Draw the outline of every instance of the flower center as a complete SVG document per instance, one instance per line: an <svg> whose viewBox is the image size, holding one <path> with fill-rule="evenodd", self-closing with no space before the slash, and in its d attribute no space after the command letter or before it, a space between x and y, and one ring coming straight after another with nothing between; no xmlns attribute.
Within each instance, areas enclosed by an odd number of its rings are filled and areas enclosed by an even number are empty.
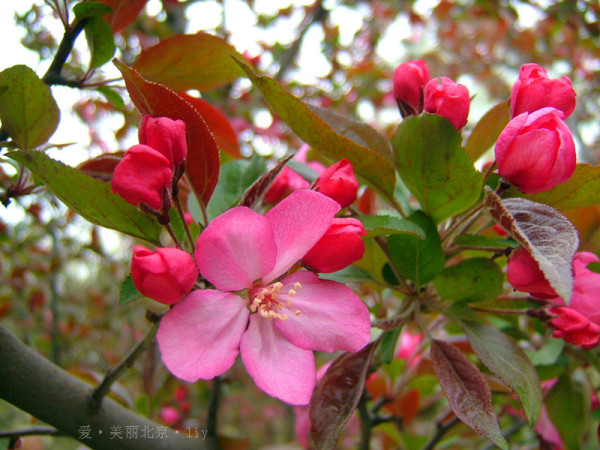
<svg viewBox="0 0 600 450"><path fill-rule="evenodd" d="M291 285L284 286L281 282L277 282L264 287L257 287L250 291L250 297L251 301L250 310L253 314L256 312L269 320L278 319L283 320L287 320L290 315L286 314L292 311L292 300L296 294L301 288L301 283L297 282ZM298 308L292 313L296 316L300 316L301 312ZM282 312L283 309L287 312Z"/></svg>

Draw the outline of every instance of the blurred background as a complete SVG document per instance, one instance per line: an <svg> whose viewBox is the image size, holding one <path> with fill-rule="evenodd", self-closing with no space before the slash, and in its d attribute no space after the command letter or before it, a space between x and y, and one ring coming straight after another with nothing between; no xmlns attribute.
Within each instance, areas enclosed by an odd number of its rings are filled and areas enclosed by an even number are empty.
<svg viewBox="0 0 600 450"><path fill-rule="evenodd" d="M467 86L473 99L465 137L489 107L507 100L521 64L535 62L546 68L552 78L569 75L578 94L576 110L567 120L576 142L579 161L597 163L600 158L600 6L596 0L559 1L463 0L374 1L310 0L286 1L256 0L186 1L148 0L136 20L115 34L116 57L130 65L143 50L173 35L205 31L225 38L261 72L273 76L304 100L366 123L390 137L401 119L392 94L392 73L400 62L425 58L432 77L446 76ZM145 311L158 305L142 299L125 307L117 307L119 286L128 274L131 240L92 225L68 210L47 191L10 199L0 212L0 321L28 344L68 371L93 382L119 361L146 330ZM85 88L51 87L61 110L61 123L49 146L50 155L73 166L98 155L123 150L136 143L140 115L131 105L118 71L110 63L91 73L85 73L90 50L81 36L64 70L69 77L89 80ZM153 347L119 383L119 400L167 425L203 428L211 383L181 384L160 367L160 357ZM0 11L3 46L0 69L24 63L43 76L51 62L64 31L62 19L75 2L3 2ZM225 381L226 399L222 409L222 430L235 445L266 446L283 444L294 440L294 415L292 409L258 392L243 369L236 365ZM223 112L230 124L244 156L258 154L274 160L301 147L302 142L273 115L247 79L239 79L230 85L202 93L202 97ZM31 425L32 418L0 400L0 431ZM27 438L27 448L78 448L71 439ZM0 162L0 195L14 185L16 172L2 155ZM121 100L107 97L97 87L109 85ZM600 224L600 215L596 207L586 217Z"/></svg>

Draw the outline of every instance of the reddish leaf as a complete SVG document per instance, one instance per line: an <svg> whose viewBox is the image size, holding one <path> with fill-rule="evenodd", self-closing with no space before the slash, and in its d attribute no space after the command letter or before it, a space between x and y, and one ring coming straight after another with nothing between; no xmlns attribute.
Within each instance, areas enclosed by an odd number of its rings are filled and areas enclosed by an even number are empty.
<svg viewBox="0 0 600 450"><path fill-rule="evenodd" d="M240 200L239 205L242 206L253 207L262 197L287 163L291 159L295 156L291 154L266 173L265 173L248 188Z"/></svg>
<svg viewBox="0 0 600 450"><path fill-rule="evenodd" d="M484 377L475 365L455 347L450 343L438 340L432 340L430 351L431 358L436 375L454 413L467 425L477 433L485 437L501 448L508 449L508 444L502 435L492 405L490 388Z"/></svg>
<svg viewBox="0 0 600 450"><path fill-rule="evenodd" d="M485 203L491 214L512 236L518 242L531 253L550 284L561 297L568 303L571 297L573 286L572 261L579 244L579 239L576 228L563 214L553 208L543 204L520 198L502 199L487 186L485 192Z"/></svg>
<svg viewBox="0 0 600 450"><path fill-rule="evenodd" d="M114 9L112 13L106 18L112 29L115 33L120 31L133 22L138 16L144 7L148 0L98 0Z"/></svg>
<svg viewBox="0 0 600 450"><path fill-rule="evenodd" d="M122 159L124 152L114 152L116 153L104 154L81 163L77 168L86 174L95 178L105 181L110 181L115 167Z"/></svg>
<svg viewBox="0 0 600 450"><path fill-rule="evenodd" d="M310 448L331 449L335 448L340 431L351 416L359 401L364 389L366 374L376 347L375 343L371 343L357 353L344 353L333 362L317 385L313 393L310 405L311 439L314 445Z"/></svg>
<svg viewBox="0 0 600 450"><path fill-rule="evenodd" d="M200 98L194 97L184 93L179 93L180 96L192 104L197 111L201 114L214 137L216 142L220 149L237 159L244 157L240 152L240 148L237 135L226 116L218 109L206 101Z"/></svg>
<svg viewBox="0 0 600 450"><path fill-rule="evenodd" d="M133 68L147 79L163 84L177 91L196 89L203 91L212 89L231 82L244 74L231 56L243 58L228 42L221 38L204 32L199 32L192 35L177 35L164 40L158 44L144 50L133 64Z"/></svg>
<svg viewBox="0 0 600 450"><path fill-rule="evenodd" d="M124 76L127 89L134 104L142 114L167 117L174 119L181 119L186 123L188 151L186 166L186 176L198 200L207 205L218 181L220 167L218 149L214 139L202 117L192 105L172 90L160 84L145 80L140 74L115 59L114 63Z"/></svg>

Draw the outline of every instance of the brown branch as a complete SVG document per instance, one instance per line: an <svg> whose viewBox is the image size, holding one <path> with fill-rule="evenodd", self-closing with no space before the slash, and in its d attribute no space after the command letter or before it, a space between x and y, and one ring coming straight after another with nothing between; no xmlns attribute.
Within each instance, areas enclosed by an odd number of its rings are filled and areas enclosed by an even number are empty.
<svg viewBox="0 0 600 450"><path fill-rule="evenodd" d="M149 420L122 406L108 397L104 399L98 412L94 414L89 411L88 398L92 388L88 384L69 374L29 348L2 326L0 328L0 397L19 408L94 449L111 449L136 450L142 448L146 450L165 449L218 449L217 441L209 437L191 438ZM153 430L154 438L116 438L110 431L119 426L123 429L127 427L136 427L140 430ZM89 426L90 433L85 438L81 428ZM156 438L159 427L166 432L162 438Z"/></svg>

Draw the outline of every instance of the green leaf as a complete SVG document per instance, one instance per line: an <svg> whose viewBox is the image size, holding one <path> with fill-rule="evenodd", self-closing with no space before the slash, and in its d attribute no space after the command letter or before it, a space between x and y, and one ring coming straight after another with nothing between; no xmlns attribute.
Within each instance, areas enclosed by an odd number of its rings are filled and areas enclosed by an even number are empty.
<svg viewBox="0 0 600 450"><path fill-rule="evenodd" d="M534 352L532 351L528 352L528 355L531 361L535 366L554 365L559 357L562 353L566 342L562 339L557 339L551 338L540 348Z"/></svg>
<svg viewBox="0 0 600 450"><path fill-rule="evenodd" d="M358 217L365 229L368 237L382 236L392 234L409 234L425 240L425 232L417 225L412 221L389 215L364 215Z"/></svg>
<svg viewBox="0 0 600 450"><path fill-rule="evenodd" d="M510 120L509 102L505 101L491 108L479 121L475 126L465 146L465 150L470 159L474 162L486 152L490 148L494 145L499 135Z"/></svg>
<svg viewBox="0 0 600 450"><path fill-rule="evenodd" d="M531 427L535 424L540 413L542 404L542 392L539 379L535 368L522 349L513 341L497 329L486 324L468 321L463 321L462 325L474 351L483 364L516 394L522 404L523 410Z"/></svg>
<svg viewBox="0 0 600 450"><path fill-rule="evenodd" d="M454 318L458 320L467 320L475 322L481 322L482 320L470 307L465 301L457 301L449 305L451 306L446 309L446 313L450 315Z"/></svg>
<svg viewBox="0 0 600 450"><path fill-rule="evenodd" d="M102 86L95 89L102 94L116 109L120 111L124 110L125 106L124 100L119 94L119 93L112 89L104 86Z"/></svg>
<svg viewBox="0 0 600 450"><path fill-rule="evenodd" d="M563 210L575 208L580 208L600 203L600 166L588 165L590 164L579 163L574 173L567 181L556 186L552 189L543 193L525 195L520 193L518 195L533 201L546 204L559 210Z"/></svg>
<svg viewBox="0 0 600 450"><path fill-rule="evenodd" d="M501 199L494 191L485 186L485 203L492 217L506 229L510 235L526 249L537 262L544 275L554 290L568 303L572 295L573 285L572 260L579 246L578 232L574 226L563 214L549 206L529 200L520 198Z"/></svg>
<svg viewBox="0 0 600 450"><path fill-rule="evenodd" d="M405 119L399 126L392 140L395 151L395 164L399 174L426 212L437 222L466 210L479 199L483 181L483 175L477 171L461 145L461 135L446 118L433 114L424 114Z"/></svg>
<svg viewBox="0 0 600 450"><path fill-rule="evenodd" d="M395 355L395 351L397 342L402 330L402 327L398 327L392 330L384 332L384 335L381 341L380 347L380 351L381 357L383 363L388 364L392 361Z"/></svg>
<svg viewBox="0 0 600 450"><path fill-rule="evenodd" d="M502 293L504 280L503 272L497 264L491 260L486 258L470 258L462 261L452 266L445 268L433 281L435 288L442 299L452 301L463 300L467 302L476 302L492 300Z"/></svg>
<svg viewBox="0 0 600 450"><path fill-rule="evenodd" d="M73 7L73 11L76 17L80 19L86 17L94 17L101 16L107 14L111 14L113 11L111 7L104 3L95 1L87 1L78 3Z"/></svg>
<svg viewBox="0 0 600 450"><path fill-rule="evenodd" d="M460 247L468 247L491 248L495 248L500 251L505 249L518 247L519 244L512 240L486 237L486 236L465 234L456 237L454 240L455 244Z"/></svg>
<svg viewBox="0 0 600 450"><path fill-rule="evenodd" d="M267 170L266 163L263 158L257 157L250 159L245 159L235 160L225 164L221 168L220 178L207 209L209 217L211 219L221 214L233 206L238 203L244 192Z"/></svg>
<svg viewBox="0 0 600 450"><path fill-rule="evenodd" d="M444 253L441 245L441 241L435 224L431 218L421 211L416 211L407 219L414 223L424 231L426 236L425 240L415 236L407 234L398 234L390 235L388 239L388 248L392 262L401 274L407 278L413 281L419 286L432 280L441 272L445 264Z"/></svg>
<svg viewBox="0 0 600 450"><path fill-rule="evenodd" d="M501 448L508 450L508 444L501 433L491 400L491 390L485 378L474 364L454 346L450 343L434 339L431 343L430 352L431 359L436 375L452 409L459 419L481 436L485 437Z"/></svg>
<svg viewBox="0 0 600 450"><path fill-rule="evenodd" d="M230 44L220 37L203 32L199 32L192 35L177 35L164 40L158 44L143 50L133 65L134 69L140 73L145 79L160 83L176 91L183 91L194 89L201 91L209 90L231 82L244 74L233 60L232 56L244 59Z"/></svg>
<svg viewBox="0 0 600 450"><path fill-rule="evenodd" d="M116 49L114 39L113 32L107 21L99 17L90 17L84 29L91 55L90 68L98 68L105 64L112 59Z"/></svg>
<svg viewBox="0 0 600 450"><path fill-rule="evenodd" d="M315 181L319 178L320 174L315 170L306 164L293 159L288 161L287 166L305 179L311 183Z"/></svg>
<svg viewBox="0 0 600 450"><path fill-rule="evenodd" d="M159 238L162 228L158 223L155 217L141 211L136 207L126 202L119 196L111 191L110 184L100 181L62 163L52 159L42 152L36 151L17 151L6 154L11 158L19 162L25 166L62 201L70 208L92 223L128 234L155 244L159 244Z"/></svg>
<svg viewBox="0 0 600 450"><path fill-rule="evenodd" d="M388 140L367 124L347 118L336 113L332 110L319 107L312 105L308 105L310 109L338 133L346 137L356 143L375 151L386 158L391 162L393 158L392 150Z"/></svg>
<svg viewBox="0 0 600 450"><path fill-rule="evenodd" d="M123 306L132 302L144 296L138 291L133 282L131 275L129 275L124 281L121 286L118 305Z"/></svg>
<svg viewBox="0 0 600 450"><path fill-rule="evenodd" d="M58 125L60 117L60 111L53 97L49 87L28 67L23 65L15 65L0 72L0 88L6 88L0 94L0 119L2 123L2 127L17 145L23 149L32 149L46 142L55 131Z"/></svg>
<svg viewBox="0 0 600 450"><path fill-rule="evenodd" d="M294 132L314 149L336 160L347 158L351 161L356 174L361 176L390 198L393 196L395 183L395 173L392 165L388 159L374 150L354 141L339 133L330 126L306 104L289 92L275 80L269 77L256 74L250 66L241 60L236 59L248 76L255 87L259 89L265 99L272 109Z"/></svg>
<svg viewBox="0 0 600 450"><path fill-rule="evenodd" d="M325 273L319 274L319 278L323 279L336 281L344 284L352 282L373 281L372 276L365 270L355 266L351 265L339 271L330 273Z"/></svg>
<svg viewBox="0 0 600 450"><path fill-rule="evenodd" d="M576 450L581 449L581 444L587 423L587 419L589 415L590 405L589 396L585 394L582 386L578 383L571 379L571 374L567 373L561 375L556 383L546 395L545 399L545 403L549 418L556 428L567 450Z"/></svg>

